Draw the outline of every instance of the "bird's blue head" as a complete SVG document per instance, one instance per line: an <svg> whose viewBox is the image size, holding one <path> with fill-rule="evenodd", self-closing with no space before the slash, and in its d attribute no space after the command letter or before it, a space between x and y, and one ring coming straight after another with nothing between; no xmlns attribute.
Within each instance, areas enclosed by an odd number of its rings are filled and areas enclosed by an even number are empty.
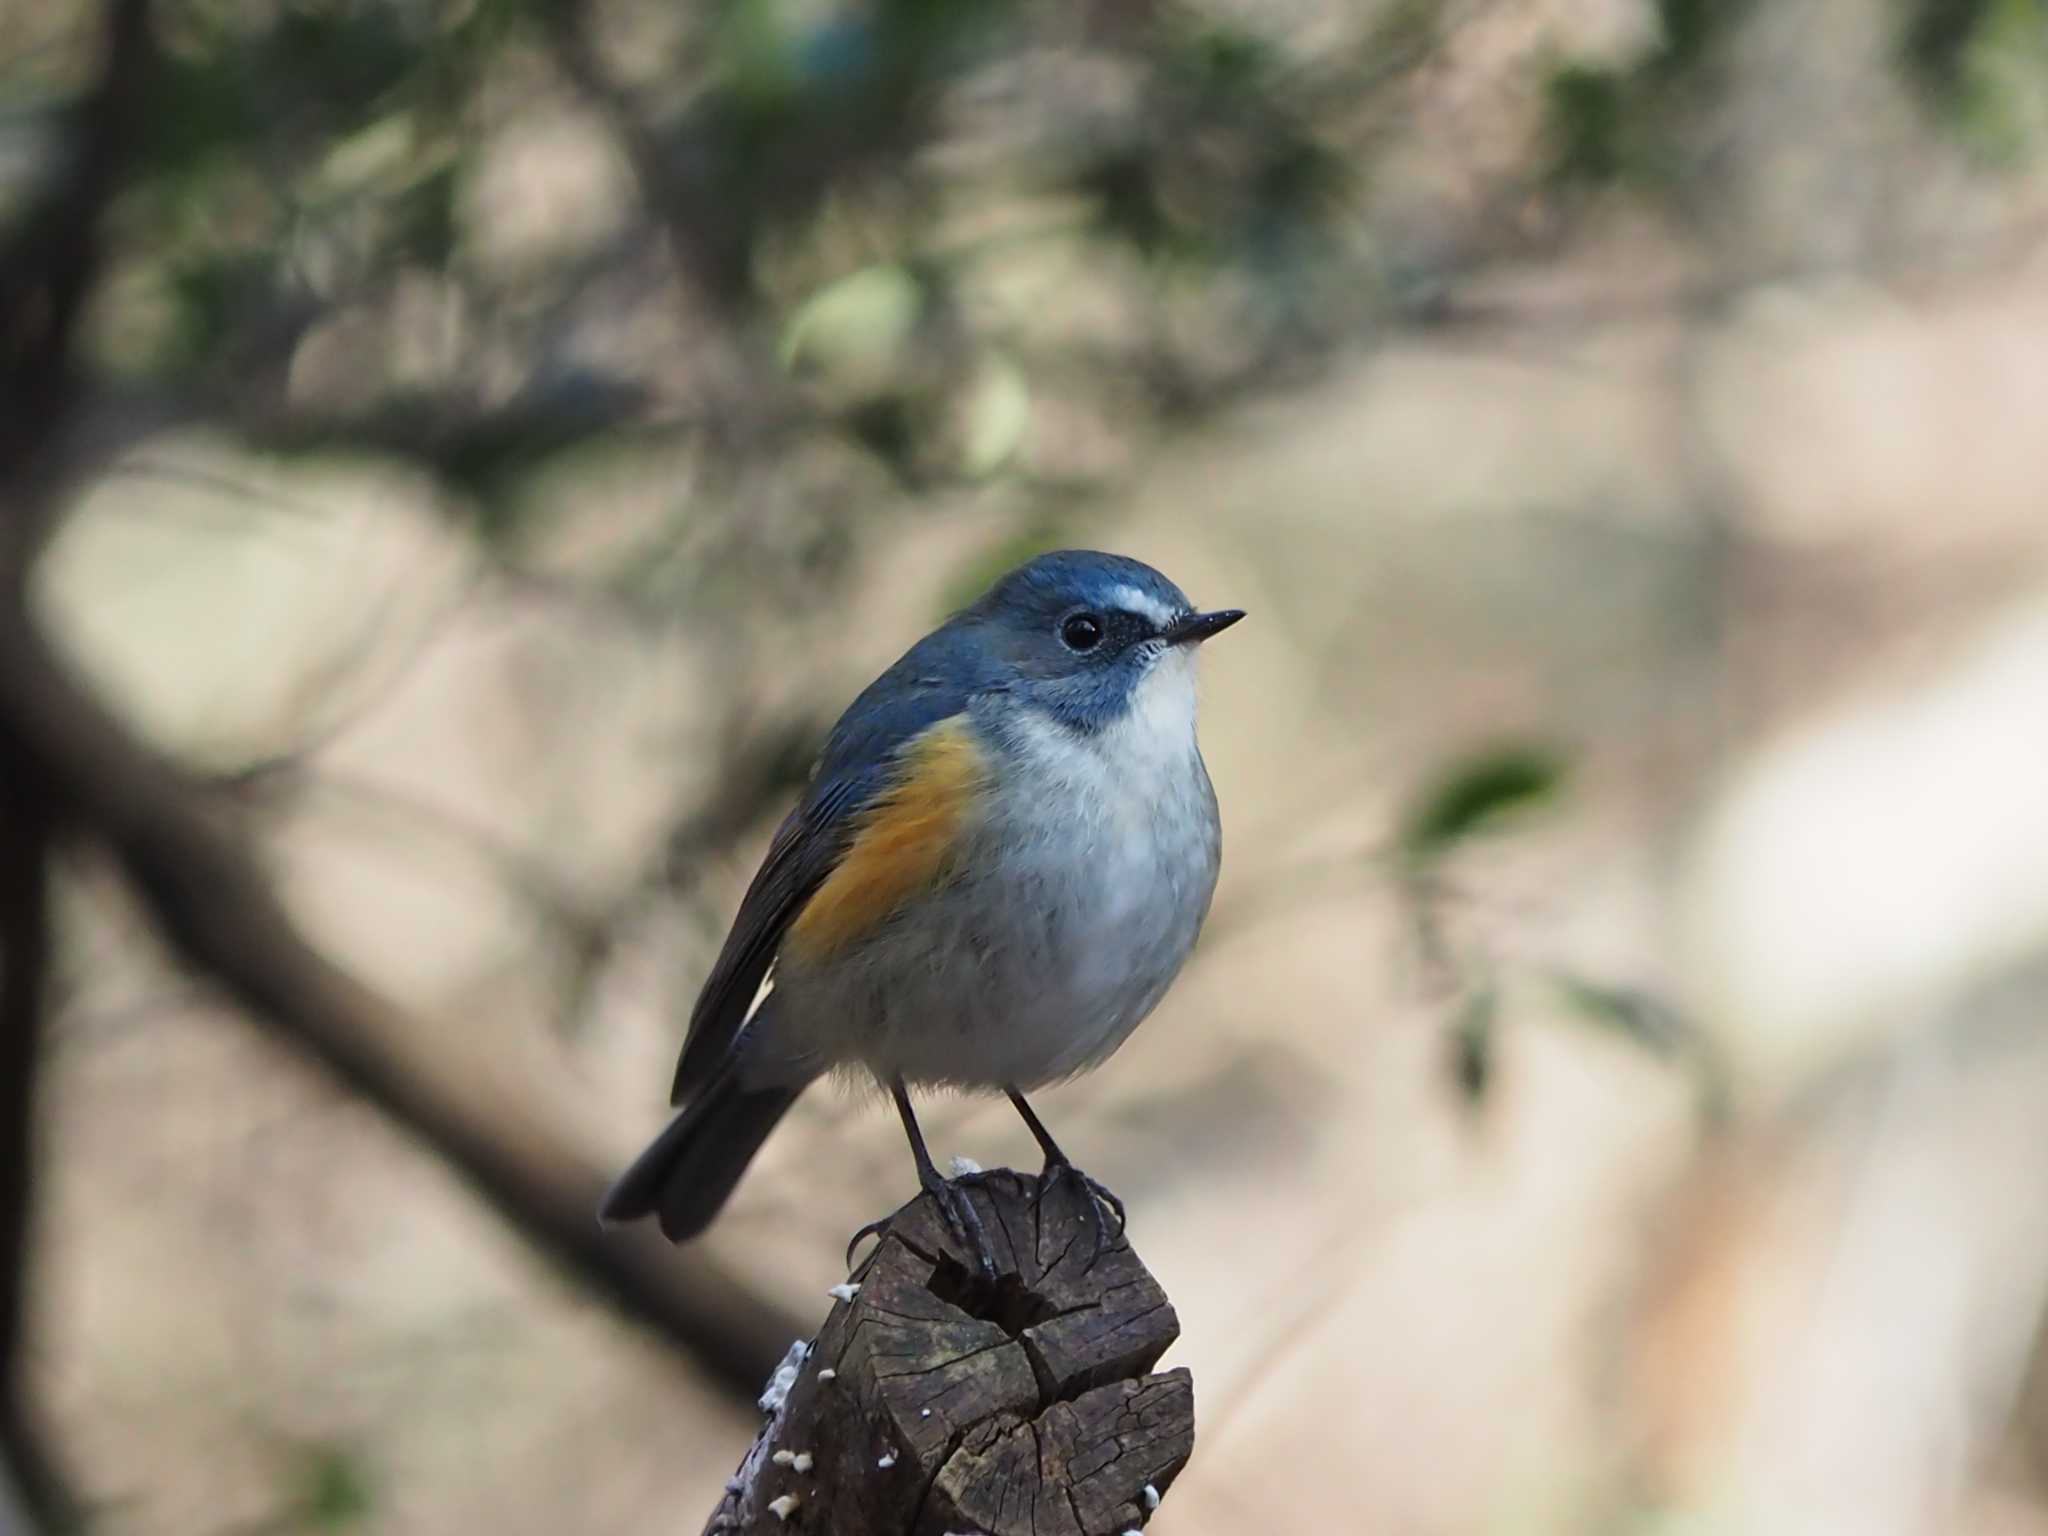
<svg viewBox="0 0 2048 1536"><path fill-rule="evenodd" d="M1128 716L1151 695L1177 707L1184 691L1192 731L1192 654L1197 644L1243 618L1242 610L1196 611L1183 592L1157 570L1135 559L1092 551L1058 551L1037 557L1007 575L961 616L991 649L1010 680L1010 693L1073 731L1091 735Z"/></svg>

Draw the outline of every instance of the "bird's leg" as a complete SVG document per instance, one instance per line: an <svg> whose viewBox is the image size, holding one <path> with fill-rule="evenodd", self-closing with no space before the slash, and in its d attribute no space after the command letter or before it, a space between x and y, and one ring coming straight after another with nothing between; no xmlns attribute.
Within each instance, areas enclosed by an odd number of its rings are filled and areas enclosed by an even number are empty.
<svg viewBox="0 0 2048 1536"><path fill-rule="evenodd" d="M890 1089L913 1153L921 1188L935 1200L955 1234L976 1256L984 1278L992 1281L996 1275L996 1260L981 1221L965 1189L956 1182L947 1180L935 1166L915 1117L906 1086L900 1075L890 1080ZM849 1264L853 1250L865 1237L883 1232L893 1217L869 1224L855 1234L848 1247Z"/></svg>
<svg viewBox="0 0 2048 1536"><path fill-rule="evenodd" d="M1076 1167L1055 1142L1042 1122L1015 1087L1006 1087L1005 1092L1041 1149L1045 1160L1040 1177L1040 1198L1062 1178L1073 1178L1081 1184L1087 1196L1094 1229L1094 1241L1088 1268L1099 1258L1105 1239L1104 1207L1113 1213L1116 1220L1116 1237L1121 1240L1127 1223L1124 1203L1110 1190Z"/></svg>

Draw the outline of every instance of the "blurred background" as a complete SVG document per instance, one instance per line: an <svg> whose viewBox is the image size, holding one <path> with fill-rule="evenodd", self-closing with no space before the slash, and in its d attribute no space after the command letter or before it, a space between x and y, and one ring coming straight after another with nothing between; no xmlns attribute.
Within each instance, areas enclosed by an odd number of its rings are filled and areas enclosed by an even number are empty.
<svg viewBox="0 0 2048 1536"><path fill-rule="evenodd" d="M1155 1523L1171 1536L1276 1528L1415 1533L2048 1533L2048 289L2048 13L2038 0L865 0L0 0L0 1368L13 1526L146 1533L695 1531L748 1442L768 1365L824 1316L846 1234L913 1191L899 1130L884 1109L813 1092L701 1245L595 1231L596 1194L660 1122L683 1017L757 859L837 710L908 643L1018 558L1066 543L1130 552L1251 620L1206 653L1202 737L1225 813L1225 872L1205 940L1176 991L1109 1067L1040 1103L1077 1159L1129 1201L1133 1239L1178 1306L1200 1414L1196 1456ZM1008 1107L949 1100L927 1115L936 1152L1037 1165Z"/></svg>

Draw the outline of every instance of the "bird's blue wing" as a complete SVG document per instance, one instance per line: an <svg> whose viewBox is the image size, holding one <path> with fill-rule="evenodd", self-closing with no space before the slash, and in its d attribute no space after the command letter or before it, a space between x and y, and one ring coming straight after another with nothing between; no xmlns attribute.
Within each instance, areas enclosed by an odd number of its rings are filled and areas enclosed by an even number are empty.
<svg viewBox="0 0 2048 1536"><path fill-rule="evenodd" d="M925 638L863 692L835 725L803 798L778 829L692 1011L672 1091L672 1102L681 1103L715 1078L725 1066L787 930L847 852L862 810L893 782L899 749L934 725L963 711L974 696L999 686L982 651L957 621Z"/></svg>

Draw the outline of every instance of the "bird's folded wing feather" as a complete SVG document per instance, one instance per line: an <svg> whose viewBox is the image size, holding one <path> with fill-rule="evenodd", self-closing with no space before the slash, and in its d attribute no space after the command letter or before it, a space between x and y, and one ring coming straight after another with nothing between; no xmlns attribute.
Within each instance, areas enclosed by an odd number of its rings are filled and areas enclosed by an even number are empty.
<svg viewBox="0 0 2048 1536"><path fill-rule="evenodd" d="M972 696L991 686L977 667L963 666L947 630L922 641L857 699L833 731L804 798L777 831L692 1012L671 1097L680 1104L722 1071L772 964L793 926L804 923L813 951L843 942L863 914L880 915L882 902L929 867L958 820L936 813L933 795L961 798L970 791L980 763L961 713ZM822 891L820 910L806 914Z"/></svg>

